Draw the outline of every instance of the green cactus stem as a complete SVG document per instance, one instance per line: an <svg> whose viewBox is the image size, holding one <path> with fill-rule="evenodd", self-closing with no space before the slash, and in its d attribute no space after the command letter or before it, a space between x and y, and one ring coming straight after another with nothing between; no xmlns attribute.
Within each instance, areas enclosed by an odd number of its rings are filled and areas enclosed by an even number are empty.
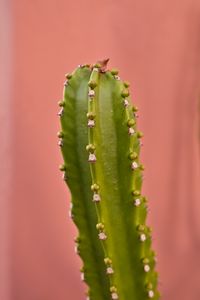
<svg viewBox="0 0 200 300"><path fill-rule="evenodd" d="M160 298L157 288L157 273L155 269L155 254L151 247L151 228L146 225L147 207L147 199L142 193L142 175L144 168L140 160L140 153L142 133L137 130L136 118L137 107L131 105L131 101L129 93L129 83L121 80L116 69L106 70L108 59L93 65L81 65L71 73L66 75L63 98L59 103L60 108L59 115L61 123L61 130L58 134L59 142L64 160L64 164L59 168L63 173L63 177L70 189L72 198L71 216L79 231L79 235L76 239L76 251L83 260L82 277L89 287L87 294L89 300L108 300L112 299L127 300L139 300L152 299L156 300Z"/></svg>

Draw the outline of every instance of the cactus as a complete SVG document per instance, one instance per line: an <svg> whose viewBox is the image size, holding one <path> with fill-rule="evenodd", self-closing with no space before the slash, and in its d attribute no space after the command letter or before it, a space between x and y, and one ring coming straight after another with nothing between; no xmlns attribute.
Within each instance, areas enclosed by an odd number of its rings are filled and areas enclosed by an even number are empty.
<svg viewBox="0 0 200 300"><path fill-rule="evenodd" d="M59 103L60 109L59 114L61 125L61 130L58 134L59 142L64 160L64 164L59 167L63 174L63 178L70 190L72 198L70 214L78 229L79 234L75 241L76 245L75 249L82 259L83 265L81 272L81 278L85 281L89 288L87 292L87 299L94 300L107 300L111 299L128 300L137 300L152 299L156 300L160 298L157 286L158 275L155 269L155 253L151 248L151 228L146 225L147 207L147 199L142 194L142 175L144 168L140 161L140 153L142 133L137 130L136 120L137 114L137 107L131 105L128 82L121 81L117 69L106 70L108 59L92 65L80 65L73 73L67 74L64 86L63 98Z"/></svg>

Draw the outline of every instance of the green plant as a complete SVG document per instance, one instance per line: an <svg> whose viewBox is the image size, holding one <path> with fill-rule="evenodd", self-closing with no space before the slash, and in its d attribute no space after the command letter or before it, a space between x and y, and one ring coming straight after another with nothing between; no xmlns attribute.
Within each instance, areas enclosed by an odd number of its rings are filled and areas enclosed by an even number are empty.
<svg viewBox="0 0 200 300"><path fill-rule="evenodd" d="M59 142L64 160L64 164L60 166L64 179L67 183L71 192L72 198L71 216L79 230L79 235L76 239L76 251L83 260L82 279L89 285L88 300L106 300L111 299L130 300L159 299L159 293L157 289L157 274L154 269L155 263L155 253L151 249L151 228L145 224L147 212L147 199L142 194L142 172L144 168L139 159L142 133L138 131L136 126L137 108L130 105L129 83L121 81L116 69L106 71L107 59L94 65L81 65L72 74L66 74L63 99L58 103L61 108L59 113L62 129L58 134Z"/></svg>

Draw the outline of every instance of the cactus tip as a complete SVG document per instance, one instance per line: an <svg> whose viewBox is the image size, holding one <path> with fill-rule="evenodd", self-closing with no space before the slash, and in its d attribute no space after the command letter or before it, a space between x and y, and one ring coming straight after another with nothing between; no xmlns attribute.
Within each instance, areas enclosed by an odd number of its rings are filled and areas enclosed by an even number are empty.
<svg viewBox="0 0 200 300"><path fill-rule="evenodd" d="M109 63L109 58L107 58L105 59L97 62L97 63L99 66L99 70L102 72L106 72L108 61Z"/></svg>

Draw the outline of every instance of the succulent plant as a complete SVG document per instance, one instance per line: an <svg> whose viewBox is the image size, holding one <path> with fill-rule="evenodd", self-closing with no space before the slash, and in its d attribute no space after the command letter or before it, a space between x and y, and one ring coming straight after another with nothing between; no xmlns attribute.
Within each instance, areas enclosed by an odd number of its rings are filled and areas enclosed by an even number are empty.
<svg viewBox="0 0 200 300"><path fill-rule="evenodd" d="M150 227L146 225L147 207L147 199L142 193L143 172L144 168L140 160L141 139L143 135L137 128L136 120L137 116L137 107L132 105L129 93L129 83L121 80L116 69L107 70L107 59L92 65L80 65L71 73L65 75L63 99L59 102L60 110L58 114L61 122L61 130L58 134L59 139L58 143L61 149L64 161L60 168L63 173L63 178L71 191L71 204L70 215L77 227L79 234L75 241L75 249L83 261L83 266L81 270L81 278L88 284L87 299L94 300L108 300L112 299L131 300L159 299L160 297L157 287L158 275L155 269L155 253L151 248L152 239Z"/></svg>

